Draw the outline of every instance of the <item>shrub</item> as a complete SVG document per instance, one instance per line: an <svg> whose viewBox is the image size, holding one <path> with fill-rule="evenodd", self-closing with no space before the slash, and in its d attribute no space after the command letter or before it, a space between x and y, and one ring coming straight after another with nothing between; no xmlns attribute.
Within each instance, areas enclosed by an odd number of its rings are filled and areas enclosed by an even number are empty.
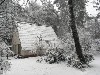
<svg viewBox="0 0 100 75"><path fill-rule="evenodd" d="M10 66L10 63L9 62L2 59L0 61L0 74L3 74L3 72L9 70Z"/></svg>
<svg viewBox="0 0 100 75"><path fill-rule="evenodd" d="M46 58L45 61L51 64L54 63L56 63L57 61L57 63L61 61L65 61L66 57L64 53L65 53L63 49L57 48L52 48L54 49L49 49L46 54Z"/></svg>
<svg viewBox="0 0 100 75"><path fill-rule="evenodd" d="M93 59L94 61L94 58L92 54L84 54L85 60L87 63L88 65Z"/></svg>
<svg viewBox="0 0 100 75"><path fill-rule="evenodd" d="M87 67L89 67L89 63L93 60L94 60L93 55L91 54L84 54L85 60L87 63L86 65L85 63L85 65L81 63L77 57L77 55L76 54L72 54L68 56L67 55L67 60L68 66L70 66L80 69Z"/></svg>

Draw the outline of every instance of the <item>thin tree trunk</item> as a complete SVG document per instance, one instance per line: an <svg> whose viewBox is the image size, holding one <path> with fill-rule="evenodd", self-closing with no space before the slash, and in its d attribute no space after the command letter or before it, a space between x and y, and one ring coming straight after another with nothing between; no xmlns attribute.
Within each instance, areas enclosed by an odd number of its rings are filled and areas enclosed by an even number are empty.
<svg viewBox="0 0 100 75"><path fill-rule="evenodd" d="M75 23L75 17L73 9L73 0L69 0L68 4L69 6L70 20L70 24L72 32L73 37L75 44L76 52L79 59L81 63L86 64L85 58L84 57L82 53L82 49L79 41L79 38L77 30Z"/></svg>

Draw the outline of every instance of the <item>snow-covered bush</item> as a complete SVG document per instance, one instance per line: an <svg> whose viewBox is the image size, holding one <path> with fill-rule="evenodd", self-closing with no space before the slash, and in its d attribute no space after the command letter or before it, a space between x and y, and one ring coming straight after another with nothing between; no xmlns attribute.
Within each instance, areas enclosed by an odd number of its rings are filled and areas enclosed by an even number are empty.
<svg viewBox="0 0 100 75"><path fill-rule="evenodd" d="M57 62L57 63L61 61L65 61L66 59L65 53L64 50L56 47L57 48L49 49L46 53L46 57L45 61L51 64Z"/></svg>
<svg viewBox="0 0 100 75"><path fill-rule="evenodd" d="M4 74L2 73L6 71L9 70L10 66L10 63L9 62L2 59L1 61L0 59L0 74Z"/></svg>
<svg viewBox="0 0 100 75"><path fill-rule="evenodd" d="M86 64L85 65L80 62L76 54L69 54L71 55L67 56L67 62L68 66L70 66L80 69L87 67L88 67L89 63L93 60L94 60L93 55L91 54L83 54L86 62L88 63Z"/></svg>
<svg viewBox="0 0 100 75"><path fill-rule="evenodd" d="M13 53L2 39L0 37L0 74L4 71L8 70L8 69L10 65L8 61L4 61L8 58L6 57L10 55L10 54L14 54Z"/></svg>
<svg viewBox="0 0 100 75"><path fill-rule="evenodd" d="M69 54L71 55L67 56L67 65L70 66L77 68L81 68L82 66L81 62L79 61L76 54Z"/></svg>
<svg viewBox="0 0 100 75"><path fill-rule="evenodd" d="M10 64L7 60L6 62L6 57L1 57L0 55L0 75L5 71L9 70L10 66Z"/></svg>
<svg viewBox="0 0 100 75"><path fill-rule="evenodd" d="M6 44L0 37L0 56L3 56L4 57L8 55L10 56L10 55L14 54Z"/></svg>
<svg viewBox="0 0 100 75"><path fill-rule="evenodd" d="M84 54L85 59L88 65L92 60L94 60L94 58L92 54Z"/></svg>
<svg viewBox="0 0 100 75"><path fill-rule="evenodd" d="M94 39L94 40L91 46L92 50L92 53L95 54L100 54L100 39Z"/></svg>

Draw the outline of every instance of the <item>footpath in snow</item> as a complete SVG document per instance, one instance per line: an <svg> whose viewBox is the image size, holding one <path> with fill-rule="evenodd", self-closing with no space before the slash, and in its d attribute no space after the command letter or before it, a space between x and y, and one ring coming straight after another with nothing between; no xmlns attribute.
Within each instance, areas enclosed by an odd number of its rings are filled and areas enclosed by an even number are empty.
<svg viewBox="0 0 100 75"><path fill-rule="evenodd" d="M100 56L96 56L95 59L90 65L94 67L89 68L85 69L87 70L83 72L77 69L70 67L66 67L68 66L64 63L60 64L49 64L36 62L36 61L38 57L27 58L23 59L13 59L8 61L11 62L11 67L9 71L3 73L3 75L100 75Z"/></svg>

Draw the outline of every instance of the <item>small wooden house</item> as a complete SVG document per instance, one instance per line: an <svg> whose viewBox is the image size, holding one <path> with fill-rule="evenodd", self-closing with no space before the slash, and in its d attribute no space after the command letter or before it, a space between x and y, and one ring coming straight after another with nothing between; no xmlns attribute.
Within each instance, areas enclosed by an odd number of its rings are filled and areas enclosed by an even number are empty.
<svg viewBox="0 0 100 75"><path fill-rule="evenodd" d="M37 55L42 55L46 53L46 51L52 42L52 46L51 46L52 48L54 43L55 44L57 45L58 44L58 40L56 35L53 30L52 27L46 27L45 25L41 26L37 26L36 24L31 24L23 22L22 23L18 23L18 26L17 31L13 32L12 44L13 44L12 50L13 50L15 54L19 54L25 56L29 56L34 55L32 56Z"/></svg>

